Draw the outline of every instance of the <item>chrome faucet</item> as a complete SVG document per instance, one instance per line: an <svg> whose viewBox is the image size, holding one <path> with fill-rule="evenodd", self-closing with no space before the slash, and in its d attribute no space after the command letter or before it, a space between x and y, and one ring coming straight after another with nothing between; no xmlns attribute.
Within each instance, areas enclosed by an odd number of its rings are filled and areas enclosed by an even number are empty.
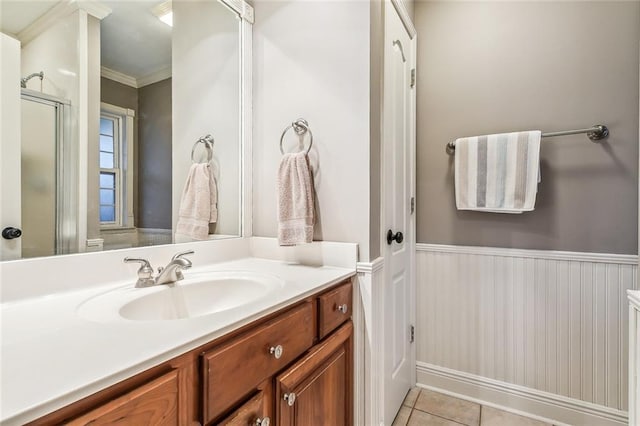
<svg viewBox="0 0 640 426"><path fill-rule="evenodd" d="M192 267L192 262L183 256L194 254L194 250L184 251L173 256L171 261L163 268L159 266L157 276L153 278L153 268L148 260L141 258L135 258L125 257L123 262L128 263L136 262L142 264L137 272L138 278L135 287L138 288L148 287L156 285L171 284L184 278L182 270Z"/></svg>

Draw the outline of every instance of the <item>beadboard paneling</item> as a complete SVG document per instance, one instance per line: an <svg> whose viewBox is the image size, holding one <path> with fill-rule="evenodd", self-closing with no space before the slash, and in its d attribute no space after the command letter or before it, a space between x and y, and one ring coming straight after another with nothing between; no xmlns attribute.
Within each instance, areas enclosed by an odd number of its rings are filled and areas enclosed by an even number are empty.
<svg viewBox="0 0 640 426"><path fill-rule="evenodd" d="M549 252L473 248L427 245L417 245L417 361L584 401L619 410L627 410L628 309L625 290L635 288L637 269L633 256L601 255Z"/></svg>

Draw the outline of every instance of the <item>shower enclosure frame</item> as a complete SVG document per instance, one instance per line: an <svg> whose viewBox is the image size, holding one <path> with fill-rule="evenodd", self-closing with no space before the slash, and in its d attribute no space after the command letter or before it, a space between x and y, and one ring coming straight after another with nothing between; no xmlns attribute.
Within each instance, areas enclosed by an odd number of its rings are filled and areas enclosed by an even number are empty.
<svg viewBox="0 0 640 426"><path fill-rule="evenodd" d="M29 89L22 88L21 93L21 100L25 100L39 103L53 107L55 112L56 134L55 186L56 190L55 199L55 255L74 253L78 251L77 231L78 215L78 191L77 187L78 171L78 155L77 144L73 144L71 128L71 101Z"/></svg>

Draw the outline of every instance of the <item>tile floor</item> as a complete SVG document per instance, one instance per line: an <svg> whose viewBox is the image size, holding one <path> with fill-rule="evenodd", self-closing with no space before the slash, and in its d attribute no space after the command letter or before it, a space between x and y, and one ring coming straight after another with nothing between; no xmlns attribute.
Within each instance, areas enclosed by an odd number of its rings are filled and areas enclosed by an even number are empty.
<svg viewBox="0 0 640 426"><path fill-rule="evenodd" d="M392 426L458 426L462 425L473 426L551 426L550 424L497 409L446 395L426 389L415 387L409 391L394 421Z"/></svg>

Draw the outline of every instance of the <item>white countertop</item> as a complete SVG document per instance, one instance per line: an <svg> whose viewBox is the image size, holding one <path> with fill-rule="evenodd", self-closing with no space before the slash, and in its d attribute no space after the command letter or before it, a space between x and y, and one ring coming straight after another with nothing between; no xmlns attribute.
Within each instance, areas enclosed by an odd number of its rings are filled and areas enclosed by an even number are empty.
<svg viewBox="0 0 640 426"><path fill-rule="evenodd" d="M133 285L134 279L81 289L6 302L1 305L1 367L0 422L7 425L22 424L40 417L208 342L214 339L355 274L355 263L353 268L326 266L304 266L295 262L248 257L242 259L215 263L185 271L185 280L192 273L215 271L244 271L269 274L285 281L282 289L251 304L228 311L195 318L165 321L135 321L99 322L86 319L76 314L77 307L84 301L100 293L126 285Z"/></svg>

